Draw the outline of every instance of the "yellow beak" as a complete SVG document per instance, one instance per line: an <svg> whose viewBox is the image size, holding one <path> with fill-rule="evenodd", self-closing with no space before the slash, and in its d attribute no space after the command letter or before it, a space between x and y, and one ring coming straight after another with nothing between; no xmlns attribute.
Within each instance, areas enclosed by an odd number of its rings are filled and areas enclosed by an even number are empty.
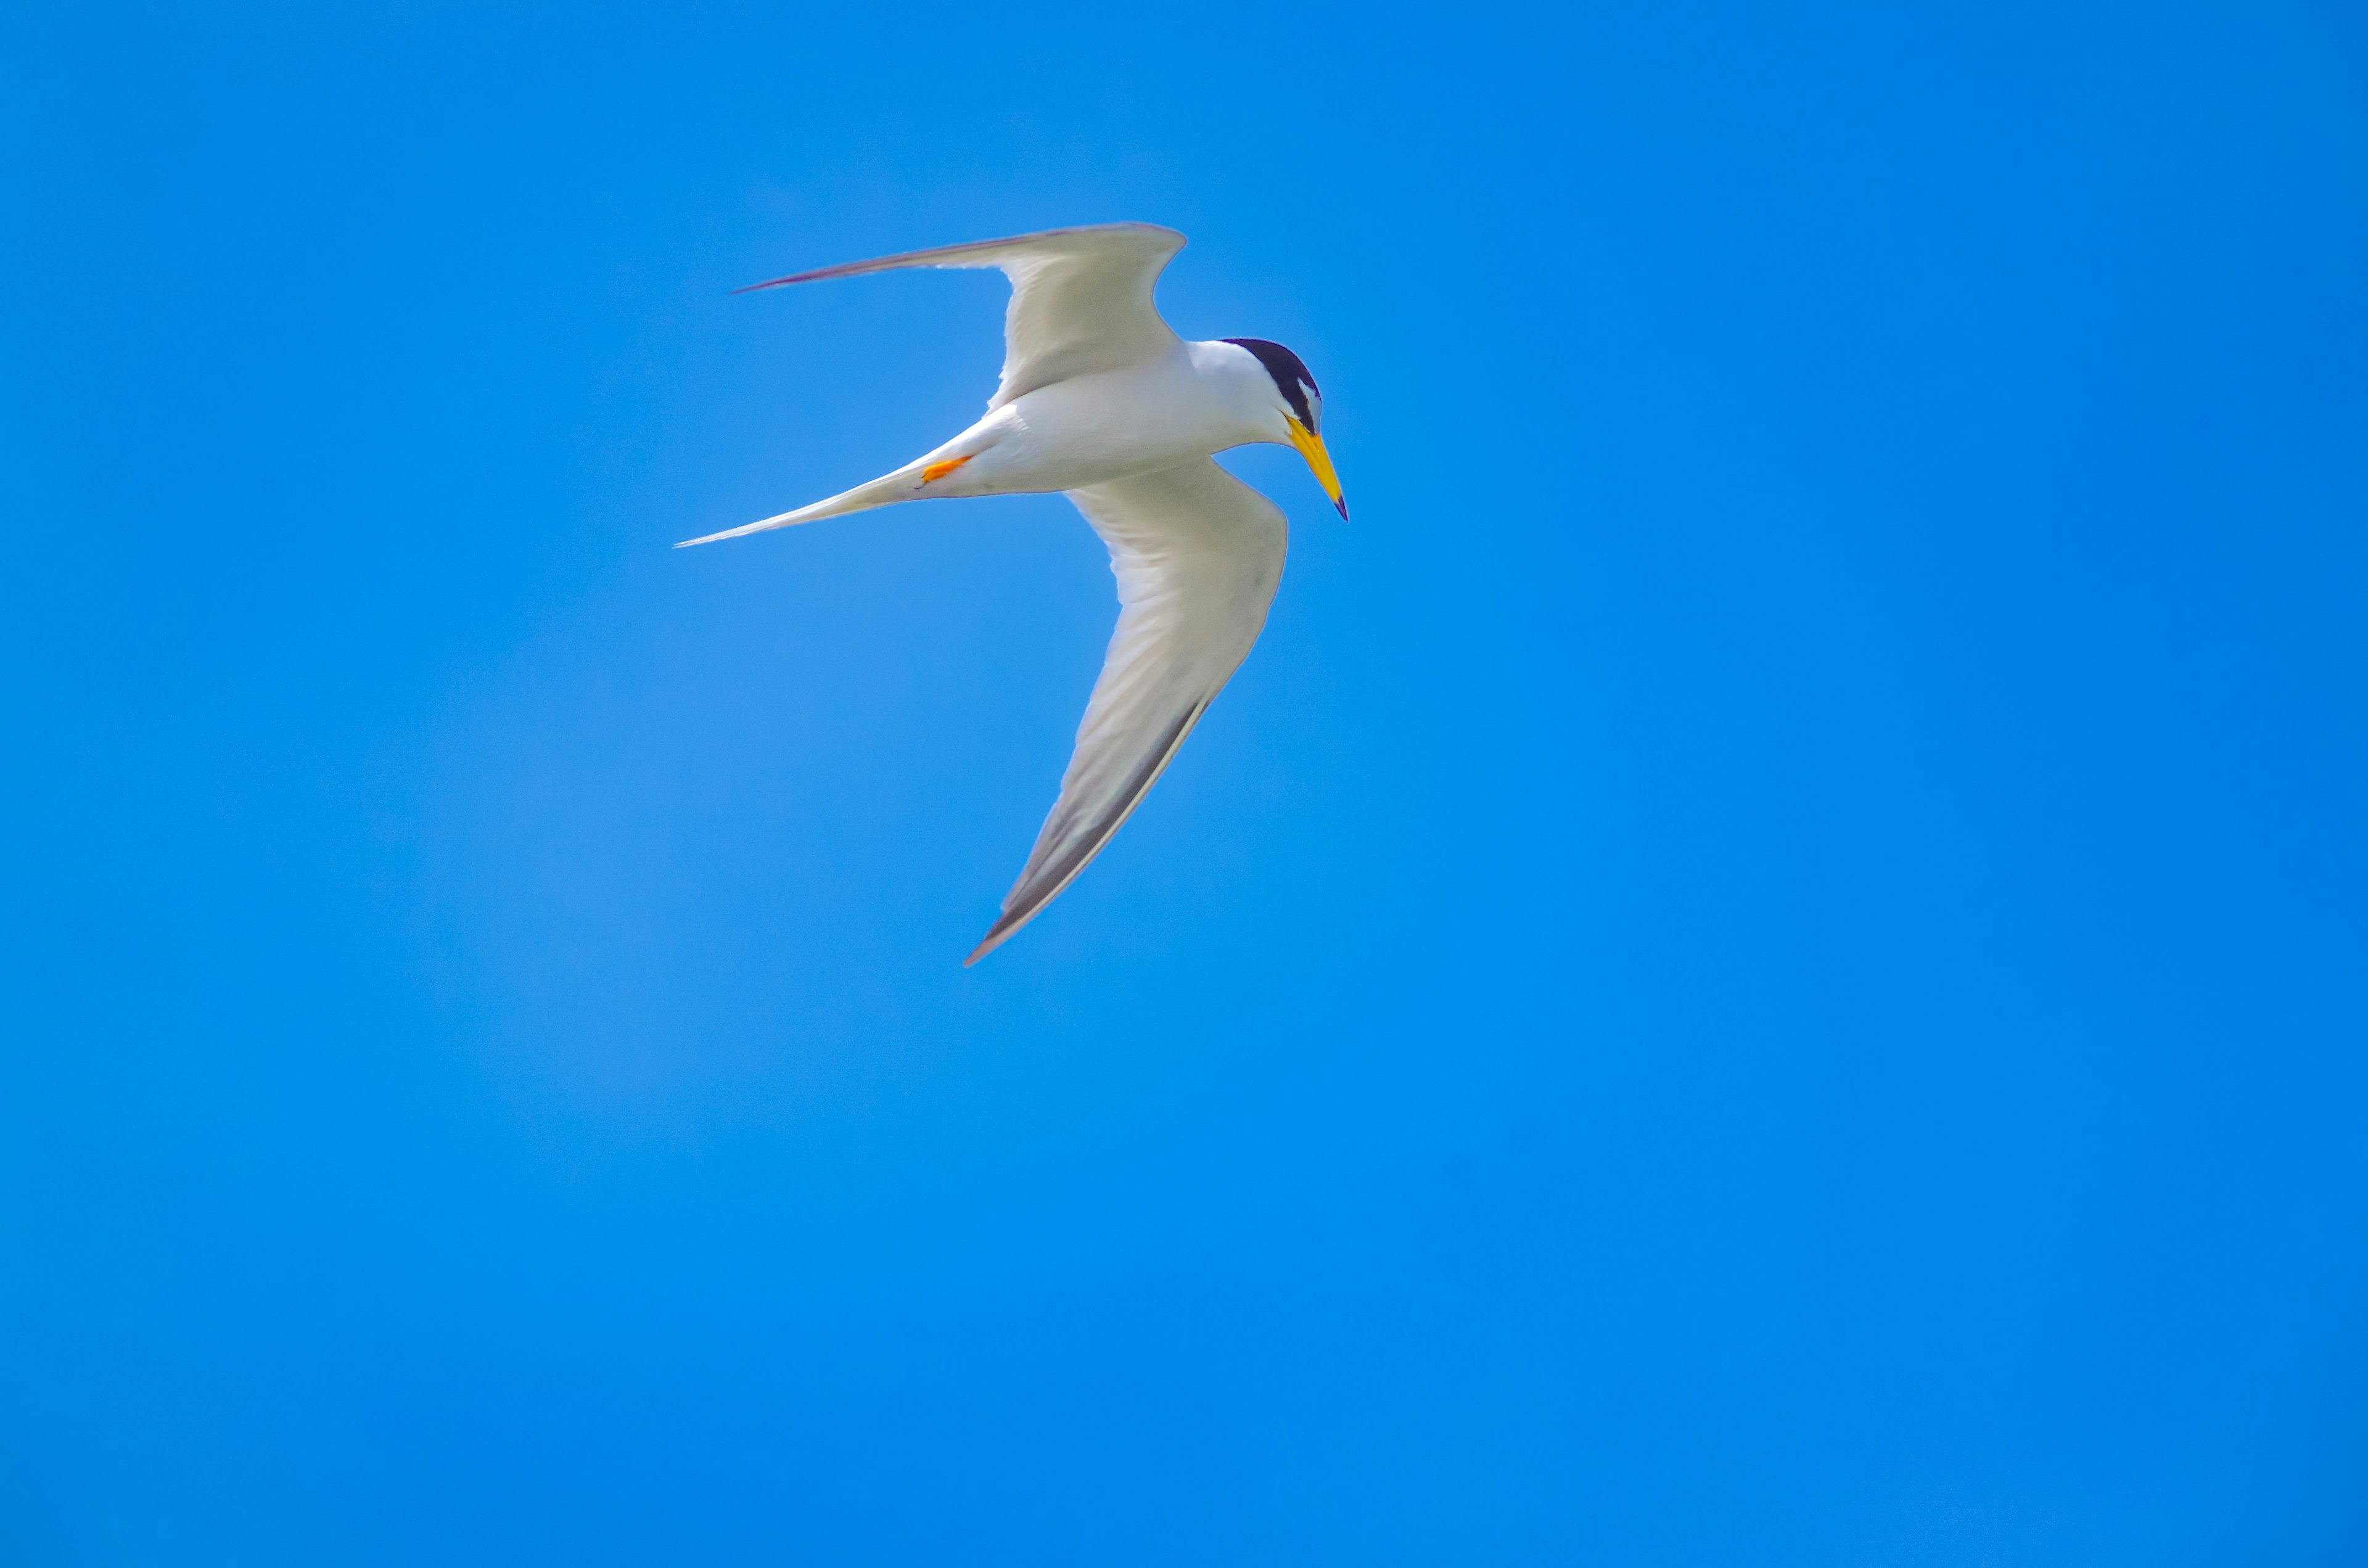
<svg viewBox="0 0 2368 1568"><path fill-rule="evenodd" d="M1291 441L1308 464L1315 476L1345 522L1349 516L1340 484L1326 447L1320 437L1308 429L1290 414L1284 414Z"/></svg>

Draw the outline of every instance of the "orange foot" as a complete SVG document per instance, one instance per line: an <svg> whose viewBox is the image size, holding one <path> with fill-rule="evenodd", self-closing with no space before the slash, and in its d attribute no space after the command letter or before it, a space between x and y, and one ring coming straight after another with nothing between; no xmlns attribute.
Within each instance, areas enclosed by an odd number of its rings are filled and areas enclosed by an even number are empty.
<svg viewBox="0 0 2368 1568"><path fill-rule="evenodd" d="M922 472L922 479L925 485L943 478L971 460L971 457L967 456L951 460L927 465Z"/></svg>

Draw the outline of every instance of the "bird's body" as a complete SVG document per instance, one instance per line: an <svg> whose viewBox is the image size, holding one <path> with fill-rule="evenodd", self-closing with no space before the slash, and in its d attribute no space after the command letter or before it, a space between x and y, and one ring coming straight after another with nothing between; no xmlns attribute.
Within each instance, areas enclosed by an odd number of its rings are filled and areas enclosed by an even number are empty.
<svg viewBox="0 0 2368 1568"><path fill-rule="evenodd" d="M1156 471L1247 444L1279 439L1271 412L1272 381L1257 356L1231 341L1177 342L1154 358L1053 382L995 407L962 433L879 479L792 512L689 542L699 544L908 501L1072 491Z"/></svg>
<svg viewBox="0 0 2368 1568"><path fill-rule="evenodd" d="M689 542L695 545L908 501L1058 491L1067 494L1110 548L1122 610L1057 801L998 920L968 961L975 962L1055 897L1118 830L1256 640L1281 576L1287 534L1281 511L1212 462L1212 453L1261 441L1299 449L1345 518L1346 509L1318 431L1321 397L1297 357L1265 340L1181 341L1152 307L1152 283L1184 237L1148 224L1110 224L926 251L774 280L793 283L911 266L999 267L1013 278L1003 381L984 417L948 442L881 478L798 510Z"/></svg>

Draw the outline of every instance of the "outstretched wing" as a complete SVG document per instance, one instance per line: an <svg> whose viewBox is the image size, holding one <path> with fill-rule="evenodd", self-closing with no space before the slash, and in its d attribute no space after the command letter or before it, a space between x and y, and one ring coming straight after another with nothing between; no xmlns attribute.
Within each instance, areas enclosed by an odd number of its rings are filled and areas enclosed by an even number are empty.
<svg viewBox="0 0 2368 1568"><path fill-rule="evenodd" d="M905 267L1000 267L1014 286L1006 321L1007 356L998 390L988 405L990 412L1037 388L1076 376L1121 368L1166 352L1179 341L1154 307L1153 286L1167 263L1187 242L1180 233L1153 224L1119 223L1053 230L1028 235L948 246L823 268L752 285L745 291Z"/></svg>
<svg viewBox="0 0 2368 1568"><path fill-rule="evenodd" d="M965 963L974 963L1043 909L1105 846L1151 787L1258 638L1280 581L1288 540L1283 515L1273 504L1204 457L1171 469L1067 493L1109 547L1122 609L1086 714L1058 797L1000 916Z"/></svg>

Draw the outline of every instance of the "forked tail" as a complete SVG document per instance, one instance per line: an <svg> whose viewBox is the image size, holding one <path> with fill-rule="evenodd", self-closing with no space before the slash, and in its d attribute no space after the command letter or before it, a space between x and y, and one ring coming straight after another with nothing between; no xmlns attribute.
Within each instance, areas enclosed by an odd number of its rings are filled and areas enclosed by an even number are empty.
<svg viewBox="0 0 2368 1568"><path fill-rule="evenodd" d="M679 542L674 548L686 548L854 513L923 497L925 467L916 461L884 476L809 506L734 528Z"/></svg>

